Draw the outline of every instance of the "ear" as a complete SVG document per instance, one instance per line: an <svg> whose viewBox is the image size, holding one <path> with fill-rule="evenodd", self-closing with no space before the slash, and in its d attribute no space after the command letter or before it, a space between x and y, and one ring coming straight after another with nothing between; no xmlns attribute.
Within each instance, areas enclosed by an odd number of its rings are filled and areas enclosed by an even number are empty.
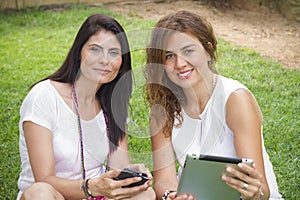
<svg viewBox="0 0 300 200"><path fill-rule="evenodd" d="M212 63L212 59L208 52L206 51L209 61L208 59L208 65L210 66ZM213 46L211 42L207 42L207 43L210 49L211 48L212 50Z"/></svg>
<svg viewBox="0 0 300 200"><path fill-rule="evenodd" d="M213 48L213 46L211 42L208 42L208 46L211 48Z"/></svg>

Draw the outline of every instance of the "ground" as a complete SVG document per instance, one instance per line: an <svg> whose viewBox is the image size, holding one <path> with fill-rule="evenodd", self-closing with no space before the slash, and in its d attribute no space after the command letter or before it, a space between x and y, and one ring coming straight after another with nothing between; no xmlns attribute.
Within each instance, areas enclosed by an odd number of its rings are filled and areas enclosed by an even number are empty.
<svg viewBox="0 0 300 200"><path fill-rule="evenodd" d="M124 15L140 17L146 19L151 19L156 20L168 13L180 10L188 10L202 15L210 21L214 28L217 36L223 38L228 41L237 46L247 47L259 52L261 56L270 58L280 63L286 68L290 68L300 70L300 22L292 21L285 18L277 12L264 7L260 7L248 9L240 9L232 5L221 4L215 5L204 3L206 1L184 0L156 0L116 1L109 0L103 1L103 5L113 11L121 13Z"/></svg>

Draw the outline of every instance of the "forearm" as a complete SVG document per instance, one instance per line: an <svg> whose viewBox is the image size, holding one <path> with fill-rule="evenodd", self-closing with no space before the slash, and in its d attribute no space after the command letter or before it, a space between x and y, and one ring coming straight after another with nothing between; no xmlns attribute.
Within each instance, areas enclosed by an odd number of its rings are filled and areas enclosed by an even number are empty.
<svg viewBox="0 0 300 200"><path fill-rule="evenodd" d="M61 194L67 199L69 200L75 199L79 199L86 198L85 194L82 188L81 189L82 181L83 180L70 180L62 178L55 176L49 176L39 181L44 182L45 182L51 185Z"/></svg>
<svg viewBox="0 0 300 200"><path fill-rule="evenodd" d="M156 198L157 200L161 200L163 195L164 195L165 192L169 190L170 191L176 191L177 189L178 182L177 184L177 182L173 183L164 181L160 181L155 183L154 188L156 194Z"/></svg>

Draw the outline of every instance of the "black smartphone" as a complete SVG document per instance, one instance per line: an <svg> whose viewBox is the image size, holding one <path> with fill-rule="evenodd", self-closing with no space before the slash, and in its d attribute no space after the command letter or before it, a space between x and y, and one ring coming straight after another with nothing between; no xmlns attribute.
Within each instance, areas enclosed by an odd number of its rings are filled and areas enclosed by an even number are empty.
<svg viewBox="0 0 300 200"><path fill-rule="evenodd" d="M124 168L122 171L117 177L113 178L115 180L122 180L128 178L137 177L141 177L142 179L143 180L127 185L128 186L123 186L124 188L137 186L144 184L144 183L150 179L148 178L147 174L140 172L139 171L128 168Z"/></svg>

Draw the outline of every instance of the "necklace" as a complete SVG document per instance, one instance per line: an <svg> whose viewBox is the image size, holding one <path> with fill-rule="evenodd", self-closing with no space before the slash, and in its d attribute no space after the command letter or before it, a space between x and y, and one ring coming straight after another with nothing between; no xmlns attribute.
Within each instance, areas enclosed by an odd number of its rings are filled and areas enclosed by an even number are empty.
<svg viewBox="0 0 300 200"><path fill-rule="evenodd" d="M81 123L80 115L77 96L74 83L72 83L72 94L74 98L73 102L74 102L76 113L78 121L78 126L80 143L80 147L81 165L82 179L84 183L86 180L86 172L84 162L84 157L83 138L83 133ZM109 132L108 120L107 116L103 110L106 126L106 131L108 135ZM110 170L109 169L109 160L110 154L109 152L107 158L106 171ZM98 196L93 199L99 200L103 199L105 200L106 198L102 196Z"/></svg>
<svg viewBox="0 0 300 200"><path fill-rule="evenodd" d="M77 117L78 121L79 138L80 140L80 151L81 161L81 165L82 179L85 180L86 178L86 173L84 163L84 155L83 142L82 129L80 116L78 102L77 96L75 88L75 84L73 82L72 87L72 93L74 97L74 103Z"/></svg>
<svg viewBox="0 0 300 200"><path fill-rule="evenodd" d="M209 96L211 96L216 86L217 82L217 77L214 73L213 76L213 81L211 95Z"/></svg>
<svg viewBox="0 0 300 200"><path fill-rule="evenodd" d="M196 110L197 116L194 117L198 118L199 117L199 113L202 113L204 110L207 104L210 100L211 99L215 88L217 84L217 75L215 74L213 74L212 81L212 86L210 91L210 88L207 84L208 95L207 95L205 103L202 104L202 108L201 106L201 102L197 102L199 103L195 105L197 106L193 108Z"/></svg>

